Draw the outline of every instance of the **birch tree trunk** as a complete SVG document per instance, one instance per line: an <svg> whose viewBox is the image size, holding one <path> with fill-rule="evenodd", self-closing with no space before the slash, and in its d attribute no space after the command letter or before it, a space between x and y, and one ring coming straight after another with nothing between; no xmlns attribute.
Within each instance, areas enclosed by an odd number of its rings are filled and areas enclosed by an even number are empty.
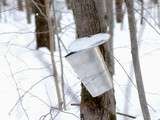
<svg viewBox="0 0 160 120"><path fill-rule="evenodd" d="M137 85L138 93L141 107L144 119L145 120L151 120L147 104L145 93L144 87L142 79L140 64L139 60L139 56L138 47L137 38L136 25L134 11L134 7L133 0L126 0L126 2L128 14L129 27L130 31L131 45L131 50L133 62L134 69Z"/></svg>
<svg viewBox="0 0 160 120"><path fill-rule="evenodd" d="M81 120L116 120L115 103L114 91L112 90L109 91L98 97L93 98L84 86L82 84L81 99L80 111L81 115ZM72 1L72 8L75 20L76 25L76 29L77 35L78 38L93 35L99 33L103 33L107 31L106 26L105 24L102 28L101 24L102 25L100 18L99 14L98 16L98 11L96 7L96 4L94 0L76 0Z"/></svg>

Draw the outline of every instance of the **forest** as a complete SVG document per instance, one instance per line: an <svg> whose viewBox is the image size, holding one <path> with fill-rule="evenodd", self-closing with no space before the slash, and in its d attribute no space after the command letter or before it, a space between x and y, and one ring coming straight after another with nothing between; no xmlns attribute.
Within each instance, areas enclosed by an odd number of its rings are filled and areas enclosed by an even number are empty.
<svg viewBox="0 0 160 120"><path fill-rule="evenodd" d="M3 120L160 120L160 90L159 83L160 75L159 71L160 63L160 0L0 0L0 91L0 118Z"/></svg>

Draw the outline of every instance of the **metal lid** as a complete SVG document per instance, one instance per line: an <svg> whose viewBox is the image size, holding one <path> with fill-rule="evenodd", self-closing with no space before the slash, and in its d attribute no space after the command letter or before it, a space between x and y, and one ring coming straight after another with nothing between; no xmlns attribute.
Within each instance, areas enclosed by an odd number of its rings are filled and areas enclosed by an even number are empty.
<svg viewBox="0 0 160 120"><path fill-rule="evenodd" d="M99 33L94 35L93 35L89 37L86 37L80 38L72 42L69 46L69 48L68 48L70 53L76 52L91 48L96 47L108 41L110 37L110 35L106 33Z"/></svg>

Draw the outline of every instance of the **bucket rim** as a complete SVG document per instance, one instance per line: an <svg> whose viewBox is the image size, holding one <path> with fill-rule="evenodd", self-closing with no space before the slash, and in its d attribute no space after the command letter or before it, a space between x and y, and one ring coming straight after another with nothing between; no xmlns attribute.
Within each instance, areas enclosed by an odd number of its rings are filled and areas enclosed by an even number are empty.
<svg viewBox="0 0 160 120"><path fill-rule="evenodd" d="M79 38L71 43L68 48L69 52L69 54L78 52L88 49L96 47L103 44L109 40L110 36L108 33L97 33L99 34L91 35L93 36ZM68 56L67 54L66 56Z"/></svg>

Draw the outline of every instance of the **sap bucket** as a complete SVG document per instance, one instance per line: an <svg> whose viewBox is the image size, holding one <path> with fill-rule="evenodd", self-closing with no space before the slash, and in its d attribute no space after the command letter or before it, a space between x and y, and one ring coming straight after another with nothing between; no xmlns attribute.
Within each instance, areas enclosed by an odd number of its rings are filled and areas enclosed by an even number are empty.
<svg viewBox="0 0 160 120"><path fill-rule="evenodd" d="M102 95L104 93L109 90L113 88L112 82L112 78L111 77L108 69L104 62L104 61L100 53L100 51L98 47L96 47L108 41L109 37L109 35L105 33L100 33L89 37L81 38L77 40L72 43L71 44L69 48L70 52L66 57L67 60L70 64L75 72L79 77L84 85L92 96L94 97Z"/></svg>

